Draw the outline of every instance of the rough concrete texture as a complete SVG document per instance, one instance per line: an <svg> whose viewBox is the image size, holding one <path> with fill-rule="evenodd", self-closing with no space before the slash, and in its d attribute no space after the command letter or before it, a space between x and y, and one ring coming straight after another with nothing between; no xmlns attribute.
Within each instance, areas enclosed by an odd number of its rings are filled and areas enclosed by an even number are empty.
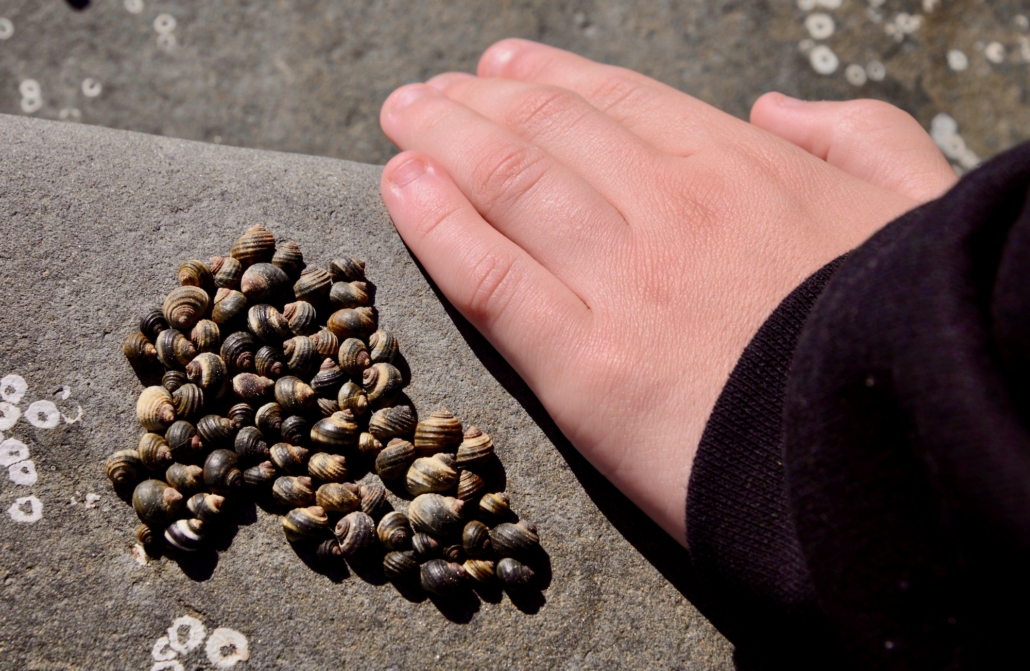
<svg viewBox="0 0 1030 671"><path fill-rule="evenodd" d="M395 151L378 129L378 107L394 87L448 70L473 71L479 54L494 41L511 35L535 39L650 75L744 119L757 96L772 89L809 99L879 98L901 106L930 130L932 119L943 112L957 123L938 128L938 139L956 166L963 169L1030 137L1030 10L1022 0L674 0L630 3L623 0L459 0L322 2L317 0L228 2L200 0L93 0L84 11L73 11L64 1L4 0L0 14L11 22L9 38L0 40L0 112L69 120L184 138L382 163ZM21 88L28 79L39 83L38 103L24 101Z"/></svg>
<svg viewBox="0 0 1030 671"><path fill-rule="evenodd" d="M211 632L222 627L246 636L251 660L237 668L269 669L382 668L730 668L730 646L683 597L691 589L683 551L600 477L560 436L533 396L489 346L438 296L398 237L378 196L379 168L331 159L239 149L84 126L0 115L0 375L19 375L28 382L25 394L4 383L0 418L22 417L2 433L26 444L38 478L33 485L18 484L3 473L0 484L0 669L115 669L212 668L207 641L179 654L159 640L177 617L195 617ZM133 532L137 522L131 506L117 496L104 474L104 458L114 450L134 447L140 434L134 406L141 386L121 353L121 341L137 327L137 317L173 288L179 261L225 253L246 225L261 221L282 239L296 238L310 262L323 262L346 253L366 258L383 325L397 332L414 377L408 392L422 414L443 406L494 435L515 509L538 524L553 574L541 600L518 602L497 594L488 602L439 604L351 575L317 573L285 542L277 516L244 504L229 535L212 550L182 562L163 557L140 563ZM54 403L53 429L38 412L37 400ZM31 495L42 505L40 520L16 522L32 513ZM187 642L185 626L172 641Z"/></svg>

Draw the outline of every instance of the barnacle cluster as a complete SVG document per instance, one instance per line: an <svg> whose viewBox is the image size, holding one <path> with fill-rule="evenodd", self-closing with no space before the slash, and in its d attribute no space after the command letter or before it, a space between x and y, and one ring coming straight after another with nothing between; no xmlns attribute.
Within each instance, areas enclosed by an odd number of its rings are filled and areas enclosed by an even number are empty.
<svg viewBox="0 0 1030 671"><path fill-rule="evenodd" d="M268 499L283 511L282 527L288 542L313 545L317 559L328 566L344 560L353 565L381 562L384 575L395 582L413 580L432 593L448 597L479 583L497 582L511 591L533 584L533 558L541 551L535 526L517 519L495 476L498 465L491 437L474 427L464 428L459 418L443 409L421 420L405 393L397 337L379 326L362 260L335 259L326 268L306 265L300 248L293 240L277 245L274 236L259 224L245 231L227 256L185 261L178 269L178 286L167 295L161 308L146 313L122 349L139 376L160 373L161 384L144 388L137 402L137 415L145 432L135 449L119 450L108 458L105 471L116 487L133 488L132 504L141 521L136 537L148 548L160 544L177 553L197 550L219 529L229 498L248 493ZM384 484L411 499L406 511L394 510ZM375 472L360 483L353 477Z"/></svg>

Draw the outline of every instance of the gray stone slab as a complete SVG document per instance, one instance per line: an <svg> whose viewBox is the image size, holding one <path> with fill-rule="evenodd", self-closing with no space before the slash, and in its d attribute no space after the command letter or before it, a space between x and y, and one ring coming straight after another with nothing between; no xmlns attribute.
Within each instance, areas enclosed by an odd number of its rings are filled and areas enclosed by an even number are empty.
<svg viewBox="0 0 1030 671"><path fill-rule="evenodd" d="M357 666L368 668L730 668L730 647L683 596L691 590L682 552L573 451L511 369L439 297L398 238L378 195L379 168L331 159L240 149L85 126L0 116L0 376L19 375L28 383L23 397L9 384L1 390L23 416L1 433L26 444L38 478L32 485L18 484L0 471L0 669L103 669L214 668L205 651L210 637L161 667L152 655L171 656L161 637L177 618L193 617L207 629L229 628L247 637L251 660L237 668L302 670ZM116 449L134 446L140 433L133 408L141 386L121 354L121 342L136 326L137 316L172 289L178 261L224 253L245 226L261 221L282 239L295 238L315 263L346 253L366 257L383 325L397 331L414 376L408 393L423 414L443 405L494 435L517 511L538 524L553 574L541 601L515 604L508 598L457 607L411 601L391 586L371 584L355 574L328 576L310 569L285 541L276 515L245 505L234 528L214 550L184 562L162 557L143 562L134 550L136 517L104 477L103 459ZM33 502L16 502L31 495L41 504L41 518L30 523ZM45 410L42 400L58 410L49 429Z"/></svg>

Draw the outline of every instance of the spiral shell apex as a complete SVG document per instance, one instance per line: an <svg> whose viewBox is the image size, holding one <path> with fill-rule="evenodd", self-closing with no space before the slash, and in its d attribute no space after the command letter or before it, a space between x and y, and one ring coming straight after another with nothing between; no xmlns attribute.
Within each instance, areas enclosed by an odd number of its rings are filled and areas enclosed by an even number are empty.
<svg viewBox="0 0 1030 671"><path fill-rule="evenodd" d="M332 281L328 272L321 268L312 266L304 269L293 287L293 292L297 300L317 304L325 300L329 293Z"/></svg>
<svg viewBox="0 0 1030 671"><path fill-rule="evenodd" d="M221 356L229 371L234 374L253 371L255 353L259 347L257 340L249 333L245 331L239 331L226 337L221 346Z"/></svg>
<svg viewBox="0 0 1030 671"><path fill-rule="evenodd" d="M338 356L339 342L338 338L330 331L324 328L309 337L316 351L320 357L324 357L334 358Z"/></svg>
<svg viewBox="0 0 1030 671"><path fill-rule="evenodd" d="M183 503L183 498L180 493L160 480L149 479L139 483L134 490L132 500L134 509L142 522L152 526L163 526L172 520L178 515Z"/></svg>
<svg viewBox="0 0 1030 671"><path fill-rule="evenodd" d="M359 491L360 505L362 512L374 518L379 517L388 503L386 499L386 491L384 486L378 483L367 483L359 486Z"/></svg>
<svg viewBox="0 0 1030 671"><path fill-rule="evenodd" d="M273 439L280 434L283 421L281 407L276 403L272 402L261 406L257 411L255 417L255 424L265 437L269 439Z"/></svg>
<svg viewBox="0 0 1030 671"><path fill-rule="evenodd" d="M278 379L286 373L286 366L281 348L267 345L260 348L254 355L254 367L256 374L274 380Z"/></svg>
<svg viewBox="0 0 1030 671"><path fill-rule="evenodd" d="M393 551L388 553L384 556L383 563L383 571L384 575L387 579L392 581L401 580L410 576L418 575L420 567L419 563L414 552L410 551Z"/></svg>
<svg viewBox="0 0 1030 671"><path fill-rule="evenodd" d="M391 332L384 329L379 329L369 337L370 356L373 363L393 363L399 350L399 346L396 336Z"/></svg>
<svg viewBox="0 0 1030 671"><path fill-rule="evenodd" d="M173 463L167 470L165 474L165 479L169 485L185 497L191 496L203 489L203 469L195 465L186 465L179 463Z"/></svg>
<svg viewBox="0 0 1030 671"><path fill-rule="evenodd" d="M249 486L257 488L265 487L273 484L277 477L278 473L274 465L269 461L264 461L244 471L244 482Z"/></svg>
<svg viewBox="0 0 1030 671"><path fill-rule="evenodd" d="M318 330L317 319L317 311L312 304L304 301L298 301L285 305L283 315L287 321L292 332L298 336L310 336Z"/></svg>
<svg viewBox="0 0 1030 671"><path fill-rule="evenodd" d="M234 429L232 424L227 418L216 415L206 415L199 420L196 425L197 431L206 446L213 448L226 448L232 446L234 441Z"/></svg>
<svg viewBox="0 0 1030 671"><path fill-rule="evenodd" d="M465 502L474 504L485 490L485 481L477 474L469 470L462 470L458 482L456 497Z"/></svg>
<svg viewBox="0 0 1030 671"><path fill-rule="evenodd" d="M337 396L337 404L339 410L349 410L355 417L359 417L365 413L368 407L368 403L367 396L361 386L351 381L347 381L341 386Z"/></svg>
<svg viewBox="0 0 1030 671"><path fill-rule="evenodd" d="M415 459L415 452L414 447L410 442L399 439L392 439L376 458L375 463L375 469L380 478L387 481L396 479L404 475Z"/></svg>
<svg viewBox="0 0 1030 671"><path fill-rule="evenodd" d="M479 503L479 508L480 512L485 518L495 520L505 520L513 518L514 514L510 508L510 498L506 493L500 492L495 493L488 493L482 496Z"/></svg>
<svg viewBox="0 0 1030 671"><path fill-rule="evenodd" d="M171 395L164 387L154 386L144 390L138 399L137 408L137 415L142 426L149 431L164 432L175 420L175 409Z"/></svg>
<svg viewBox="0 0 1030 671"><path fill-rule="evenodd" d="M234 441L234 450L237 454L242 462L247 463L253 463L268 460L269 456L269 448L260 430L254 426L246 426L239 430Z"/></svg>
<svg viewBox="0 0 1030 671"><path fill-rule="evenodd" d="M295 241L291 240L287 242L279 245L271 259L271 263L284 271L284 273L292 279L296 279L305 266L302 252L298 244Z"/></svg>
<svg viewBox="0 0 1030 671"><path fill-rule="evenodd" d="M155 309L143 315L140 320L139 330L149 341L155 342L159 334L163 331L168 329L169 325L162 310Z"/></svg>
<svg viewBox="0 0 1030 671"><path fill-rule="evenodd" d="M288 541L294 542L310 538L317 538L327 535L329 530L329 520L325 511L318 505L293 509L284 516L282 523L283 529Z"/></svg>
<svg viewBox="0 0 1030 671"><path fill-rule="evenodd" d="M201 319L193 328L190 334L190 340L198 352L218 352L221 344L220 330L218 326L214 321L206 319Z"/></svg>
<svg viewBox="0 0 1030 671"><path fill-rule="evenodd" d="M340 309L353 308L367 306L369 302L369 297L366 282L356 281L354 282L337 282L333 284L329 292L329 298L330 302L335 309Z"/></svg>
<svg viewBox="0 0 1030 671"><path fill-rule="evenodd" d="M141 524L137 526L136 533L137 539L139 543L145 546L152 546L159 540L159 536L155 533L153 528L146 524L141 523Z"/></svg>
<svg viewBox="0 0 1030 671"><path fill-rule="evenodd" d="M269 261L273 258L276 246L274 236L261 225L257 224L249 228L234 244L229 255L238 260L244 268L256 263Z"/></svg>
<svg viewBox="0 0 1030 671"><path fill-rule="evenodd" d="M341 369L348 375L355 378L360 378L364 372L371 364L371 360L365 343L359 338L348 338L340 343L337 358Z"/></svg>
<svg viewBox="0 0 1030 671"><path fill-rule="evenodd" d="M135 368L144 368L151 365L157 361L157 351L153 344L141 333L136 332L129 335L123 345L123 352L130 363Z"/></svg>
<svg viewBox="0 0 1030 671"><path fill-rule="evenodd" d="M193 495L187 501L186 506L190 513L196 518L207 523L215 522L221 514L226 501L224 497L219 495L201 492Z"/></svg>
<svg viewBox="0 0 1030 671"><path fill-rule="evenodd" d="M278 443L269 448L270 459L282 471L291 475L301 475L307 473L307 463L310 456L310 451L304 448L284 443Z"/></svg>
<svg viewBox="0 0 1030 671"><path fill-rule="evenodd" d="M166 368L182 370L196 355L196 348L180 331L173 329L167 329L160 333L155 344L155 348L158 359Z"/></svg>
<svg viewBox="0 0 1030 671"><path fill-rule="evenodd" d="M354 445L359 435L359 427L350 413L340 411L315 423L311 430L310 436L312 443L324 450L331 451Z"/></svg>
<svg viewBox="0 0 1030 671"><path fill-rule="evenodd" d="M265 304L251 306L247 314L247 325L252 334L260 340L268 344L279 345L291 335L288 323L281 313L273 306Z"/></svg>
<svg viewBox="0 0 1030 671"><path fill-rule="evenodd" d="M338 541L343 555L349 559L354 558L372 546L376 539L375 524L370 516L360 511L355 511L344 516L337 524L334 530L334 534Z"/></svg>
<svg viewBox="0 0 1030 671"><path fill-rule="evenodd" d="M227 413L227 417L232 423L234 428L237 430L250 426L254 426L255 422L255 411L253 407L246 403L237 403L230 407Z"/></svg>
<svg viewBox="0 0 1030 671"><path fill-rule="evenodd" d="M362 432L359 437L358 442L358 448L360 453L366 458L374 461L383 448L383 444L368 432Z"/></svg>
<svg viewBox="0 0 1030 671"><path fill-rule="evenodd" d="M164 537L167 544L171 547L183 552L191 552L197 550L204 541L204 522L198 519L191 518L177 520L165 530Z"/></svg>
<svg viewBox="0 0 1030 671"><path fill-rule="evenodd" d="M347 376L336 363L332 358L326 358L323 362L318 372L311 380L310 385L317 395L329 398L337 398L337 393L343 383L347 381Z"/></svg>
<svg viewBox="0 0 1030 671"><path fill-rule="evenodd" d="M297 336L286 340L283 344L283 352L286 357L287 367L292 375L302 378L307 378L319 364L322 360L309 337Z"/></svg>
<svg viewBox="0 0 1030 671"><path fill-rule="evenodd" d="M193 286L201 289L209 293L214 290L214 279L211 271L207 264L199 260L188 260L179 265L177 277L178 281L182 286Z"/></svg>
<svg viewBox="0 0 1030 671"><path fill-rule="evenodd" d="M125 485L137 480L143 469L143 465L137 450L120 450L109 456L106 462L105 471L112 483L117 486Z"/></svg>
<svg viewBox="0 0 1030 671"><path fill-rule="evenodd" d="M444 409L433 413L426 419L419 422L415 429L414 444L416 452L420 457L451 449L463 441L463 433L461 422L448 410Z"/></svg>
<svg viewBox="0 0 1030 671"><path fill-rule="evenodd" d="M397 395L404 387L403 377L399 369L390 364L384 363L376 363L365 370L362 375L362 384L370 404L385 403Z"/></svg>
<svg viewBox="0 0 1030 671"><path fill-rule="evenodd" d="M427 591L442 597L452 597L463 589L466 585L467 576L463 567L459 564L440 559L433 559L422 565L420 570L422 587Z"/></svg>
<svg viewBox="0 0 1030 671"><path fill-rule="evenodd" d="M325 452L319 452L311 455L307 465L309 474L315 481L341 483L347 479L348 473L346 459L343 455L330 454Z"/></svg>
<svg viewBox="0 0 1030 671"><path fill-rule="evenodd" d="M376 325L375 313L368 307L340 309L331 315L327 323L327 328L335 334L338 338L343 339L354 337L363 338L374 332Z"/></svg>
<svg viewBox="0 0 1030 671"><path fill-rule="evenodd" d="M347 282L365 280L365 261L352 258L340 258L332 261L329 265L329 272L333 280Z"/></svg>
<svg viewBox="0 0 1030 671"><path fill-rule="evenodd" d="M224 362L218 355L210 352L205 352L197 355L186 367L187 379L198 386L204 391L205 397L211 400L219 400L224 393L229 383L229 376Z"/></svg>
<svg viewBox="0 0 1030 671"><path fill-rule="evenodd" d="M251 304L270 303L278 302L282 297L286 296L290 283L290 279L283 270L269 263L256 263L245 270L241 279L240 290Z"/></svg>
<svg viewBox="0 0 1030 671"><path fill-rule="evenodd" d="M480 465L490 459L494 452L494 446L490 437L475 427L470 427L465 433L463 439L458 448L456 455L457 465L461 468L470 468Z"/></svg>
<svg viewBox="0 0 1030 671"><path fill-rule="evenodd" d="M380 541L387 550L399 551L408 550L411 546L411 537L413 533L406 515L399 511L392 511L384 515L377 525L377 533Z"/></svg>
<svg viewBox="0 0 1030 671"><path fill-rule="evenodd" d="M442 551L442 547L440 543L429 534L421 533L415 533L412 537L412 549L420 561L425 561L432 558L438 557Z"/></svg>
<svg viewBox="0 0 1030 671"><path fill-rule="evenodd" d="M188 380L184 371L174 370L167 370L162 376L162 386L167 389L170 393L174 393L177 389L188 383Z"/></svg>
<svg viewBox="0 0 1030 671"><path fill-rule="evenodd" d="M148 432L141 437L137 450L142 465L148 470L156 472L164 472L174 461L171 450L163 436Z"/></svg>
<svg viewBox="0 0 1030 671"><path fill-rule="evenodd" d="M226 449L216 449L209 454L204 463L203 471L204 483L212 492L219 494L228 494L242 486L243 482L243 472L237 467L238 459L236 453Z"/></svg>
<svg viewBox="0 0 1030 671"><path fill-rule="evenodd" d="M178 461L185 462L191 460L203 450L203 443L192 424L184 420L176 420L167 430L164 435L174 458Z"/></svg>
<svg viewBox="0 0 1030 671"><path fill-rule="evenodd" d="M431 457L424 457L415 460L406 475L406 489L414 496L422 494L444 492L450 490L458 481L459 475L457 471L449 467L441 460Z"/></svg>
<svg viewBox="0 0 1030 671"><path fill-rule="evenodd" d="M464 528L462 535L462 543L464 551L469 557L478 558L485 556L491 551L491 542L489 533L489 529L484 523L474 520L467 523Z"/></svg>
<svg viewBox="0 0 1030 671"><path fill-rule="evenodd" d="M325 483L316 490L315 497L315 503L328 511L347 514L358 510L360 503L359 497L353 493L351 489L340 483Z"/></svg>
<svg viewBox="0 0 1030 671"><path fill-rule="evenodd" d="M163 307L163 313L170 327L181 331L190 329L202 318L209 306L210 300L206 291L194 286L181 286L171 291L166 298Z"/></svg>
<svg viewBox="0 0 1030 671"><path fill-rule="evenodd" d="M243 268L239 261L231 257L217 256L210 259L209 267L213 275L213 279L216 287L237 290L243 273Z"/></svg>
<svg viewBox="0 0 1030 671"><path fill-rule="evenodd" d="M408 517L413 529L417 532L445 537L459 532L463 527L463 512L464 504L460 500L450 497L446 497L433 493L416 496L409 504L408 511Z"/></svg>
<svg viewBox="0 0 1030 671"><path fill-rule="evenodd" d="M238 290L226 288L219 288L216 293L213 304L211 318L215 323L224 326L246 315L248 303L246 297Z"/></svg>

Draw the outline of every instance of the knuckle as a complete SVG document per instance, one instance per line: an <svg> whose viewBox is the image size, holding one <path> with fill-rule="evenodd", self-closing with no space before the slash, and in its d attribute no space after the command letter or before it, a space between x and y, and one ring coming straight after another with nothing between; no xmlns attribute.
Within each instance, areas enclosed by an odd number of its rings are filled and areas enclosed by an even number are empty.
<svg viewBox="0 0 1030 671"><path fill-rule="evenodd" d="M471 319L481 322L494 320L504 312L511 299L514 286L516 282L515 260L497 251L490 251L483 256L470 272L469 283L470 288L466 303L468 315Z"/></svg>
<svg viewBox="0 0 1030 671"><path fill-rule="evenodd" d="M622 110L638 108L647 96L645 87L630 77L620 73L603 78L597 85L593 87L588 97L600 111L617 117L621 115Z"/></svg>
<svg viewBox="0 0 1030 671"><path fill-rule="evenodd" d="M579 97L567 90L555 87L535 87L522 94L507 114L506 122L509 127L522 129L533 135L554 127L571 125L581 117L583 112Z"/></svg>
<svg viewBox="0 0 1030 671"><path fill-rule="evenodd" d="M473 183L477 185L475 189L475 202L489 209L504 207L523 196L527 192L542 178L547 169L545 153L529 144L505 142L499 146L492 147L483 152L483 156L476 164L472 172Z"/></svg>

